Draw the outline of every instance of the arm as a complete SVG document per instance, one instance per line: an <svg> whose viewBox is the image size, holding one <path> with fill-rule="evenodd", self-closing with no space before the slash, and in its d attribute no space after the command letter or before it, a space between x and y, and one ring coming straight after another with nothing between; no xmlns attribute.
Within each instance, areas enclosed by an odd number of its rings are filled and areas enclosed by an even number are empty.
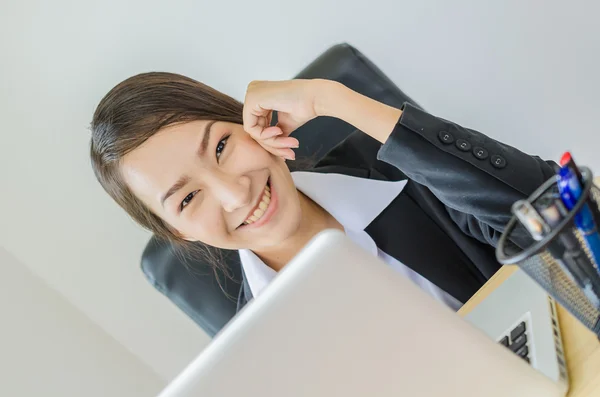
<svg viewBox="0 0 600 397"><path fill-rule="evenodd" d="M386 105L351 90L339 83L321 79L320 83L319 95L315 95L315 102L314 106L316 115L335 117L345 121L374 138L382 143L386 142L399 118L402 114L402 110Z"/></svg>
<svg viewBox="0 0 600 397"><path fill-rule="evenodd" d="M383 143L377 158L396 167L411 179L429 189L445 206L450 216L463 232L479 240L495 246L504 227L510 218L510 206L517 200L524 198L554 174L552 164L494 140L480 133L430 115L408 104L401 110L390 107L356 93L334 82L315 103L316 114L341 118ZM473 153L474 147L483 147L487 152L487 158L479 159ZM455 142L460 139L467 141L472 147L467 151L459 150ZM450 143L443 143L439 134L443 131L450 133L454 140ZM500 168L492 164L493 155L501 155Z"/></svg>

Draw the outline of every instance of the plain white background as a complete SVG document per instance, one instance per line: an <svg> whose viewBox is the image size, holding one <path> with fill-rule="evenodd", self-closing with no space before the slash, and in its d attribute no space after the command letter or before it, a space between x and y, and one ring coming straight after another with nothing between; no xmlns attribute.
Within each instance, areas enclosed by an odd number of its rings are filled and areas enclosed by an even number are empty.
<svg viewBox="0 0 600 397"><path fill-rule="evenodd" d="M600 6L594 1L526 1L428 0L270 1L131 1L3 0L0 11L0 187L0 245L74 304L77 308L166 380L170 379L207 344L208 337L147 284L139 269L139 256L149 236L133 224L103 192L94 179L88 161L89 122L96 104L113 85L133 74L156 69L189 75L240 99L251 79L288 79L332 44L348 41L362 51L402 89L432 113L476 129L527 152L556 160L564 149L571 149L579 162L599 170L597 110L599 106L600 26L597 22Z"/></svg>
<svg viewBox="0 0 600 397"><path fill-rule="evenodd" d="M0 248L0 260L3 275L0 279L0 312L2 316L2 326L0 332L0 394L6 396L20 396L73 397L77 396L96 397L116 396L145 397L156 395L164 385L162 378L101 329L54 290L49 287L4 250Z"/></svg>

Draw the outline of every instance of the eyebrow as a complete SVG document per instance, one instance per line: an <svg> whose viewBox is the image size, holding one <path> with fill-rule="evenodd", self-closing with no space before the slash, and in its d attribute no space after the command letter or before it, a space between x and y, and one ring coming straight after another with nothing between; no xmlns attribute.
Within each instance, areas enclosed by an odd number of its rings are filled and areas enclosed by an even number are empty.
<svg viewBox="0 0 600 397"><path fill-rule="evenodd" d="M161 198L161 204L164 208L164 204L166 200L182 188L189 182L190 178L186 176L182 176L171 187Z"/></svg>
<svg viewBox="0 0 600 397"><path fill-rule="evenodd" d="M212 126L216 123L216 119L206 124L204 131L204 134L202 139L198 153L199 156L203 156L208 146L210 139L211 130Z"/></svg>
<svg viewBox="0 0 600 397"><path fill-rule="evenodd" d="M161 204L164 208L165 201L182 188L191 180L188 176L182 176L176 181L160 199ZM203 135L198 152L198 156L203 156L207 149L210 140L211 128L215 124L216 120L214 120L206 124Z"/></svg>

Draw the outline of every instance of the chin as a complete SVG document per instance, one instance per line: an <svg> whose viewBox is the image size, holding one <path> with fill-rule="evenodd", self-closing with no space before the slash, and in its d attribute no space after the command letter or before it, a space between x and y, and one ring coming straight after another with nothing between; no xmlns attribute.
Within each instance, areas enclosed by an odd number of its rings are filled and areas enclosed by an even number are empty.
<svg viewBox="0 0 600 397"><path fill-rule="evenodd" d="M301 212L299 207L297 211L288 211L284 212L285 216L278 220L277 224L265 231L266 233L260 244L262 248L274 247L283 243L298 232L301 222Z"/></svg>

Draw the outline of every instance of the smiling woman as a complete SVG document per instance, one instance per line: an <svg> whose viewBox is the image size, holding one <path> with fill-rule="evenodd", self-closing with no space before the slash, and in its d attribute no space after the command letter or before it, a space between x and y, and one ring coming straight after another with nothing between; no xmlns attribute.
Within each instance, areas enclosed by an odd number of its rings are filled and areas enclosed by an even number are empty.
<svg viewBox="0 0 600 397"><path fill-rule="evenodd" d="M315 232L315 228L335 224L329 215L296 190L285 161L266 150L242 128L242 105L233 99L189 78L169 73L146 73L129 78L112 89L99 104L92 121L91 159L96 176L109 195L140 224L160 237L174 242L188 251L202 245L204 252L212 247L227 249L250 249L257 253L262 252L272 266L280 268L286 263L295 246L304 244ZM295 138L281 137L277 144L283 148L299 144ZM285 242L294 234L304 237L293 240L293 247ZM215 258L218 251L212 251L208 257Z"/></svg>
<svg viewBox="0 0 600 397"><path fill-rule="evenodd" d="M457 310L498 268L493 248L510 216L511 204L528 195L553 174L552 165L474 131L438 118L408 104L398 109L382 104L329 80L253 81L247 89L244 105L192 79L168 73L149 73L131 77L113 88L98 106L92 122L91 158L96 175L105 190L139 223L161 237L187 247L206 246L239 251L244 280L239 306L261 292L284 266L319 232L332 227L344 231L355 243L380 258L445 305ZM284 159L292 159L299 142L288 134L317 116L337 117L359 129L307 173L291 173ZM464 147L486 148L490 159L480 157ZM277 125L271 125L273 112L277 110Z"/></svg>
<svg viewBox="0 0 600 397"><path fill-rule="evenodd" d="M242 124L242 104L235 100L203 84L183 76L166 73L145 73L130 78L115 86L102 100L95 111L91 125L92 135L90 152L93 169L98 180L110 196L141 226L151 231L160 238L175 242L186 251L195 252L199 244L192 244L134 194L124 179L124 174L121 164L126 156L142 145L158 132L166 127L188 122L206 120L204 125L209 127L217 121ZM216 249L206 255L212 258L218 257ZM178 186L186 184L188 180L179 180ZM138 172L137 178L140 183L143 174ZM205 134L207 147L210 134ZM133 170L129 177L136 179Z"/></svg>

